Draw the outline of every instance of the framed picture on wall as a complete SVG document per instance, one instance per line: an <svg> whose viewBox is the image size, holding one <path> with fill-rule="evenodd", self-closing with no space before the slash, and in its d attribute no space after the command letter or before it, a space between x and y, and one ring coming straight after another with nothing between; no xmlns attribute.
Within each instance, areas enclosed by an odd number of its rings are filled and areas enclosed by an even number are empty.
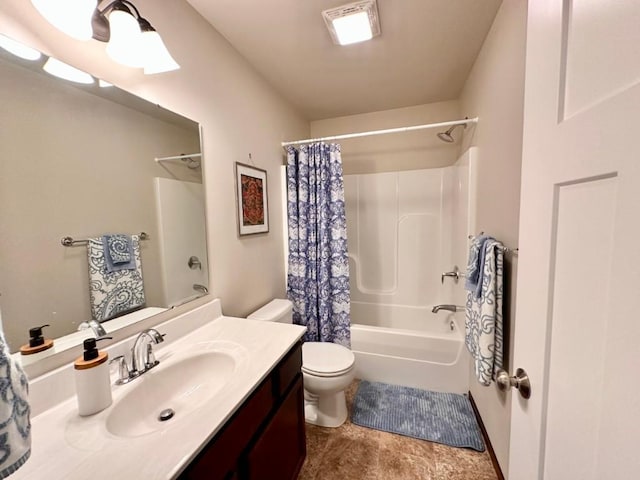
<svg viewBox="0 0 640 480"><path fill-rule="evenodd" d="M269 232L267 192L267 171L248 165L236 162L236 183L239 231L239 235L247 235L261 233Z"/></svg>

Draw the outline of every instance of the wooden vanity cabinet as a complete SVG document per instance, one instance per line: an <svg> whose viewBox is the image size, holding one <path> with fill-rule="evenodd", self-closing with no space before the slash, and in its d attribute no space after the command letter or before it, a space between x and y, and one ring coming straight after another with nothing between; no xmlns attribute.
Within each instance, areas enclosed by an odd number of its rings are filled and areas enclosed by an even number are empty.
<svg viewBox="0 0 640 480"><path fill-rule="evenodd" d="M302 343L298 342L276 366L224 426L179 477L179 480L296 480L306 455L304 408L304 395L301 372L302 358L301 347Z"/></svg>

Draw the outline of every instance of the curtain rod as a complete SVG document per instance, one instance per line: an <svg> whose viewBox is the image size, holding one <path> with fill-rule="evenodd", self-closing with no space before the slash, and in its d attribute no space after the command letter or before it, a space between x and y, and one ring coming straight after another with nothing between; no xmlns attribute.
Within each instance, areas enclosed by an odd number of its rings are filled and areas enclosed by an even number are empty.
<svg viewBox="0 0 640 480"><path fill-rule="evenodd" d="M200 153L197 153L193 154L183 154L175 156L165 157L156 157L155 160L157 162L182 159L193 157L200 157L203 155Z"/></svg>
<svg viewBox="0 0 640 480"><path fill-rule="evenodd" d="M459 120L428 124L380 130L378 130L348 134L317 138L285 142L280 143L282 147L301 144L344 139L386 134L396 133L433 128L435 128L472 123L478 123L479 117L475 117L470 119Z"/></svg>

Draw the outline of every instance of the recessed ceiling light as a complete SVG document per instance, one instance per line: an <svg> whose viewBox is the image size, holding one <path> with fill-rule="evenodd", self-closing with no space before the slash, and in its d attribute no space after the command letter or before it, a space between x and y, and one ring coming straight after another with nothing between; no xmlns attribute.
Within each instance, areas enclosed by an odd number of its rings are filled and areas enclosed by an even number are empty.
<svg viewBox="0 0 640 480"><path fill-rule="evenodd" d="M378 15L376 0L364 0L323 11L322 14L333 41L337 44L344 45L365 41L370 39L380 34L380 25Z"/></svg>
<svg viewBox="0 0 640 480"><path fill-rule="evenodd" d="M24 59L33 61L38 60L41 56L40 52L34 49L12 39L4 35L0 34L0 47L13 54L19 57Z"/></svg>
<svg viewBox="0 0 640 480"><path fill-rule="evenodd" d="M50 57L42 68L50 74L69 81L85 84L90 84L94 83L93 77L87 73L73 67L54 58Z"/></svg>

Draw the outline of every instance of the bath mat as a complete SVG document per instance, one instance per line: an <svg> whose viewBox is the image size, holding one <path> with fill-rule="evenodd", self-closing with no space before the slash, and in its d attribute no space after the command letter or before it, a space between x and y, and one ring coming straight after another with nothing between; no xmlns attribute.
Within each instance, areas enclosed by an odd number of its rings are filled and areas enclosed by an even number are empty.
<svg viewBox="0 0 640 480"><path fill-rule="evenodd" d="M391 385L375 382L361 381L355 397L352 415L352 422L361 426L435 442L451 446L467 448L479 451L485 450L483 439L469 400L466 396L457 394L433 392L415 388Z"/></svg>

